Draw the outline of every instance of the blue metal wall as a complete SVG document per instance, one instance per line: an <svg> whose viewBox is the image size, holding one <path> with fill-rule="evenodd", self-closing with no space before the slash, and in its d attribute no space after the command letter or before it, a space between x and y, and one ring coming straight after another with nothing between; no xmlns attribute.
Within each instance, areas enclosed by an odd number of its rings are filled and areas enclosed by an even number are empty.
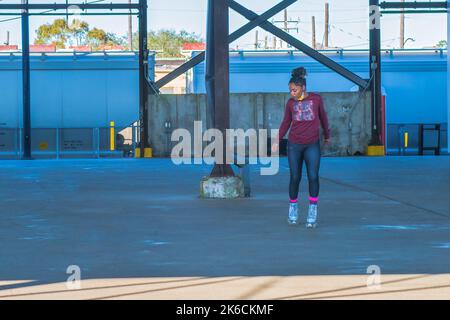
<svg viewBox="0 0 450 320"><path fill-rule="evenodd" d="M387 124L400 123L410 124L417 123L447 123L447 51L431 50L405 51L384 51L382 57L383 85L387 98ZM305 66L309 72L308 85L310 91L327 92L349 91L355 85L308 57L297 52L248 52L232 53L230 59L230 92L287 92L287 84L292 69L299 66ZM368 51L329 51L323 52L337 62L364 78L369 78ZM204 77L205 71L203 63L194 68L192 88L194 93L205 93Z"/></svg>
<svg viewBox="0 0 450 320"><path fill-rule="evenodd" d="M118 127L125 127L139 119L139 98L138 55L134 53L52 53L50 54L32 54L31 59L31 120L33 128L80 128L107 127L110 121L115 121ZM4 128L17 128L22 127L22 91L21 58L20 53L2 53L0 57L0 125ZM154 57L150 55L149 68L150 77L154 77Z"/></svg>

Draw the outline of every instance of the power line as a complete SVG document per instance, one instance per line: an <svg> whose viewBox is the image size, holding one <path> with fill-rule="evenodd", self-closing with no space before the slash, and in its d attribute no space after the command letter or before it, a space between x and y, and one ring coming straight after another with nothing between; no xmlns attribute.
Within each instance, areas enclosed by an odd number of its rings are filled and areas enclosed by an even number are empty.
<svg viewBox="0 0 450 320"><path fill-rule="evenodd" d="M369 39L365 38L364 38L361 36L354 34L351 32L346 31L343 29L332 24L331 26L333 29L337 29L339 31L343 33L351 36L356 37L362 40L366 40L369 41Z"/></svg>
<svg viewBox="0 0 450 320"><path fill-rule="evenodd" d="M345 46L342 47L343 49L348 48L355 47L363 45L366 45L370 43L368 42L363 42L365 43L361 43ZM394 41L399 39L399 37L394 38L388 39L381 41L381 43L390 42Z"/></svg>

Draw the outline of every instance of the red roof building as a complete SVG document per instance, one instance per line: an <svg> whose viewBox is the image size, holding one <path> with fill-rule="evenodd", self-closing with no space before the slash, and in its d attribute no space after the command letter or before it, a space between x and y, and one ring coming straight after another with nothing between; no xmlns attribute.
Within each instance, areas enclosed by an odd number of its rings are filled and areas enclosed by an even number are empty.
<svg viewBox="0 0 450 320"><path fill-rule="evenodd" d="M39 45L30 45L30 52L56 52L56 46L53 44L48 44L50 45L45 44L41 44Z"/></svg>
<svg viewBox="0 0 450 320"><path fill-rule="evenodd" d="M70 46L69 49L72 49L77 52L91 52L92 50L90 46L86 46L86 45L84 46Z"/></svg>
<svg viewBox="0 0 450 320"><path fill-rule="evenodd" d="M206 44L204 43L184 43L182 49L184 51L204 51L206 48Z"/></svg>
<svg viewBox="0 0 450 320"><path fill-rule="evenodd" d="M0 45L0 51L18 51L18 45Z"/></svg>
<svg viewBox="0 0 450 320"><path fill-rule="evenodd" d="M99 51L122 51L126 49L122 46L118 45L102 45L96 50Z"/></svg>

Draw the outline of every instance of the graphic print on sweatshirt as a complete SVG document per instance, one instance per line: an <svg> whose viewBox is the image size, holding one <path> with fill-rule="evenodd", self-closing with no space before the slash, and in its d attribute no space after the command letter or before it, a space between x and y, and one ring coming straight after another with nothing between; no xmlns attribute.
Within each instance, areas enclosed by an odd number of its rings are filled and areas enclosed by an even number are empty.
<svg viewBox="0 0 450 320"><path fill-rule="evenodd" d="M293 109L293 119L297 121L312 121L316 118L315 117L313 110L313 103L312 99L307 101L298 101L294 104Z"/></svg>

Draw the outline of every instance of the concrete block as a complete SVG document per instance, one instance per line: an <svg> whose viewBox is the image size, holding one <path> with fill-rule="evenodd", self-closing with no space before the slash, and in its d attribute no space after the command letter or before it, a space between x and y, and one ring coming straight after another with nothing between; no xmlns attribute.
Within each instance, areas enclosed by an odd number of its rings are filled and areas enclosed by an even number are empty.
<svg viewBox="0 0 450 320"><path fill-rule="evenodd" d="M364 154L371 136L370 119L370 93L361 94L357 92L327 92L321 93L328 116L331 132L331 144L323 147L323 156L351 156L357 154ZM203 130L207 128L206 120L209 112L206 105L206 98L205 94L171 95L165 94L157 96L151 96L151 102L149 108L150 142L155 157L168 156L173 145L170 141L170 134L164 128L164 122L170 120L172 124L172 130L179 128L185 128L193 135L194 120L203 120ZM242 93L230 95L230 128L255 129L277 129L282 121L286 102L289 97L288 93Z"/></svg>
<svg viewBox="0 0 450 320"><path fill-rule="evenodd" d="M227 199L240 198L245 196L245 191L243 182L241 178L237 176L232 176L230 177L204 177L201 182L200 187L200 197L204 198Z"/></svg>

